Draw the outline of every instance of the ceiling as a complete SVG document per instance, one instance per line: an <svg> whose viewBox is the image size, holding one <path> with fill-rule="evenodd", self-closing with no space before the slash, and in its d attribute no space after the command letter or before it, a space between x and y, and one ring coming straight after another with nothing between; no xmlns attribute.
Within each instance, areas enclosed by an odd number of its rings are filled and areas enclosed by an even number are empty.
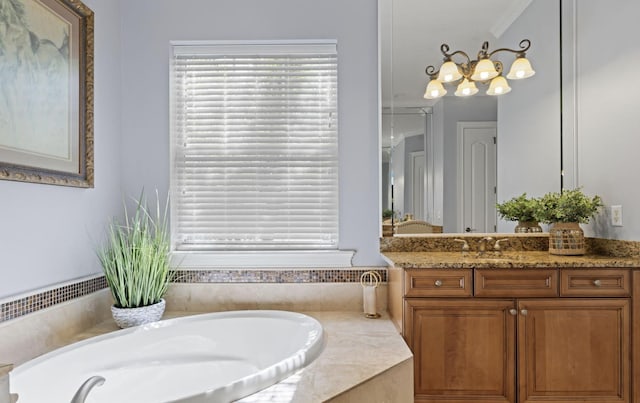
<svg viewBox="0 0 640 403"><path fill-rule="evenodd" d="M427 65L434 65L436 69L440 67L443 57L439 47L446 42L452 50L463 50L474 59L484 41L489 41L490 49L496 49L492 45L533 0L380 0L380 24L382 95L383 107L411 107L432 105L434 101L426 100L422 97L428 80L425 70Z"/></svg>

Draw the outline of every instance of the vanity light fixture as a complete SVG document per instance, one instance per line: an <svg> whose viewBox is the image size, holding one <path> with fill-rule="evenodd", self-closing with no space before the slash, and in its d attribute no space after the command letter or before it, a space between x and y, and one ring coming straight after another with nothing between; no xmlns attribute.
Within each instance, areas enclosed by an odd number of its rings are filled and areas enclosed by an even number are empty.
<svg viewBox="0 0 640 403"><path fill-rule="evenodd" d="M519 44L520 49L499 48L489 53L489 43L485 41L477 55L477 59L473 60L463 51L459 50L449 53L450 49L447 44L442 44L440 49L445 57L444 61L439 70L435 70L435 66L429 65L426 69L426 73L430 78L424 95L425 99L438 99L447 93L443 83L458 84L454 95L463 97L472 96L479 91L475 83L489 84L486 95L501 95L512 91L507 79L514 80L528 78L535 74L528 59L525 58L525 53L531 46L530 40L524 38ZM511 66L509 73L504 78L502 61L491 59L498 52L510 52L516 54L516 59ZM454 62L453 57L458 55L465 59L460 62Z"/></svg>

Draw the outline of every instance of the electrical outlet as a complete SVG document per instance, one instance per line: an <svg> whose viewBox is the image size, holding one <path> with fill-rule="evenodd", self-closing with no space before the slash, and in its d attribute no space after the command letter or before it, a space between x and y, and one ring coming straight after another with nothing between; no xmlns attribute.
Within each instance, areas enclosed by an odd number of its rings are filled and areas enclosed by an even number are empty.
<svg viewBox="0 0 640 403"><path fill-rule="evenodd" d="M622 215L622 206L620 205L612 205L611 208L611 225L614 226L623 226Z"/></svg>

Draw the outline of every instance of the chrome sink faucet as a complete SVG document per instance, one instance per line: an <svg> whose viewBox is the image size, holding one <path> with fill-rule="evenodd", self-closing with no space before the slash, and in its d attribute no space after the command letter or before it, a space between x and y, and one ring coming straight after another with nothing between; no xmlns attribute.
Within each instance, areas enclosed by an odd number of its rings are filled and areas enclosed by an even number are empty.
<svg viewBox="0 0 640 403"><path fill-rule="evenodd" d="M486 252L492 249L494 254L496 256L501 256L503 248L502 243L508 243L510 240L507 238L499 239L497 240L490 236L482 238L479 242L478 247L478 251L477 256L479 257L484 256ZM492 244L492 248L488 249L490 244Z"/></svg>
<svg viewBox="0 0 640 403"><path fill-rule="evenodd" d="M455 242L459 242L462 243L461 251L462 253L463 258L464 257L468 256L470 249L469 245L467 241L463 239L454 239Z"/></svg>
<svg viewBox="0 0 640 403"><path fill-rule="evenodd" d="M495 246L496 242L494 238L490 236L488 236L481 239L480 240L478 246L478 256L481 256L485 254L487 249L487 243L491 243L493 248L495 248Z"/></svg>
<svg viewBox="0 0 640 403"><path fill-rule="evenodd" d="M494 246L494 253L497 255L502 255L502 248L501 243L505 242L508 243L510 242L510 239L506 238L502 239L500 239L495 241Z"/></svg>

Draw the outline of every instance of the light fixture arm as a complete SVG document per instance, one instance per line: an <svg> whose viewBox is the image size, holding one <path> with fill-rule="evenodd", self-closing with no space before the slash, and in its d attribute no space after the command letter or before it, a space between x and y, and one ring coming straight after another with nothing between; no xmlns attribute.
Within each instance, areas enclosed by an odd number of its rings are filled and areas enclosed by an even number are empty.
<svg viewBox="0 0 640 403"><path fill-rule="evenodd" d="M444 61L452 61L453 56L458 55L462 55L466 59L466 63L455 63L462 67L463 70L468 70L467 66L471 65L471 60L466 52L458 50L449 54L450 48L448 44L442 44L440 49L443 55L445 56ZM435 79L438 75L440 71L435 69L435 66L431 65L426 67L425 72L431 79Z"/></svg>
<svg viewBox="0 0 640 403"><path fill-rule="evenodd" d="M438 75L439 73L439 69L437 70L435 70L435 66L431 65L430 65L426 67L425 72L431 79L435 79Z"/></svg>
<svg viewBox="0 0 640 403"><path fill-rule="evenodd" d="M498 73L498 74L502 74L503 70L503 64L501 61L497 60L492 62L494 63L494 66L495 68Z"/></svg>
<svg viewBox="0 0 640 403"><path fill-rule="evenodd" d="M530 40L526 39L523 39L519 44L520 49L499 48L489 53L487 57L491 57L495 54L499 52L510 52L516 54L517 57L524 57L525 53L530 49L531 44ZM484 43L488 45L488 42Z"/></svg>
<svg viewBox="0 0 640 403"><path fill-rule="evenodd" d="M445 44L441 44L441 51L442 53L445 57L445 61L447 61L452 60L453 56L457 55L461 55L466 58L466 62L468 65L471 61L471 60L467 53L461 50L458 50L451 53L447 53L451 50L450 49L449 45Z"/></svg>
<svg viewBox="0 0 640 403"><path fill-rule="evenodd" d="M490 42L486 41L482 43L481 50L480 50L477 55L477 60L481 60L483 59L490 58L491 54L488 54L489 43Z"/></svg>

